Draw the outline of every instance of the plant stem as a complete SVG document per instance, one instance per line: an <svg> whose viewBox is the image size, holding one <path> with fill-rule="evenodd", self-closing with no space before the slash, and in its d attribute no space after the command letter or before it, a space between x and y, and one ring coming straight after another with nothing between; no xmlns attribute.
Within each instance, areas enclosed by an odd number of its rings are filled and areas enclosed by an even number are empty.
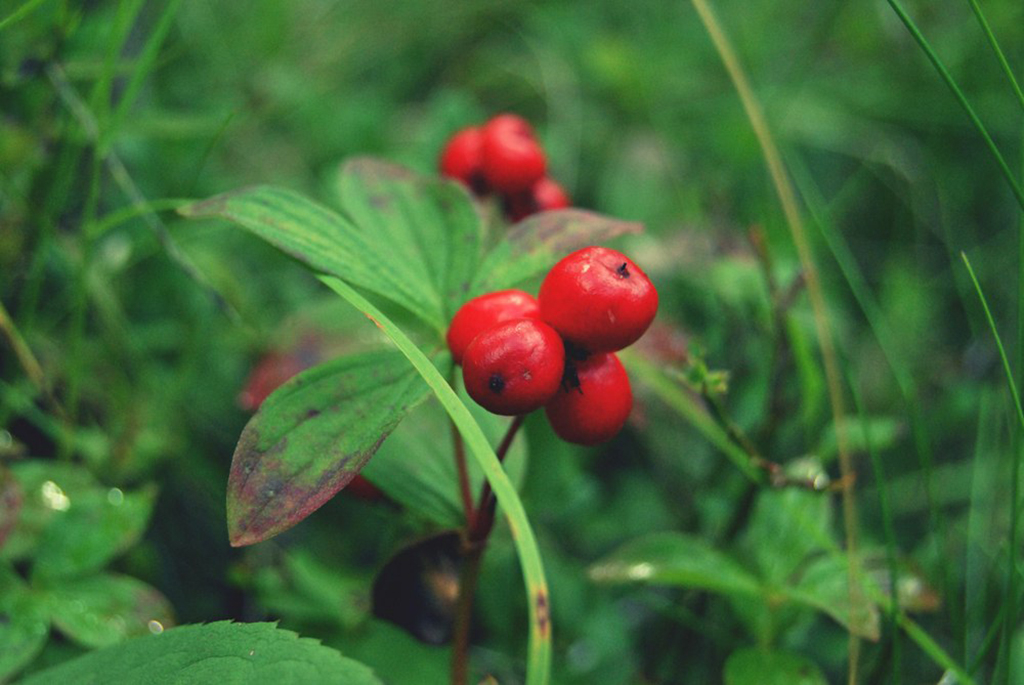
<svg viewBox="0 0 1024 685"><path fill-rule="evenodd" d="M452 661L452 685L466 685L468 676L468 654L473 602L483 556L488 536L493 527L496 502L489 484L485 479L474 515L468 519L462 546L462 567L460 572L459 591L454 627ZM503 461L525 417L520 415L513 419L496 451L499 462Z"/></svg>
<svg viewBox="0 0 1024 685"><path fill-rule="evenodd" d="M731 79L758 140L790 231L802 268L811 302L837 438L842 490L842 506L845 538L849 562L848 573L851 607L860 607L864 600L861 595L858 569L856 507L853 490L852 461L849 452L844 418L845 412L841 376L824 296L811 249L797 204L795 193L762 110L737 56L720 23L706 0L691 0ZM848 684L856 685L860 646L859 638L850 631L848 645L849 657Z"/></svg>
<svg viewBox="0 0 1024 685"><path fill-rule="evenodd" d="M475 511L473 506L467 467L464 445L461 434L456 426L452 421L451 425L455 459L458 476L460 495L463 506L466 523L470 527L475 516Z"/></svg>

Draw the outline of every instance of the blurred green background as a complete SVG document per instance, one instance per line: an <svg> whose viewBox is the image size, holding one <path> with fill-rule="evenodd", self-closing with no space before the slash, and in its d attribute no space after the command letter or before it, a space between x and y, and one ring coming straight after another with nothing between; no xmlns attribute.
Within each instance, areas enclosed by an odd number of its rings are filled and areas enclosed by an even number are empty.
<svg viewBox="0 0 1024 685"><path fill-rule="evenodd" d="M141 631L130 616L166 616L166 623L273 619L372 665L388 682L446 682L448 653L367 616L372 580L391 554L435 527L397 505L341 496L276 540L238 551L227 546L224 493L231 453L248 416L237 400L254 365L269 351L287 352L312 335L319 355L372 341L356 316L295 262L224 222L186 222L172 212L180 203L259 182L286 186L331 205L330 183L341 159L372 154L431 174L447 135L507 110L535 124L556 177L581 207L645 224L645 233L615 242L647 270L661 292L660 321L639 353L667 368L727 371L722 419L747 434L764 456L785 465L804 457L836 479L835 438L809 300L799 283L800 266L757 140L697 13L688 2L394 2L308 1L0 1L0 300L9 315L0 347L0 483L19 482L37 529L0 517L14 532L0 551L0 676L12 678ZM854 433L859 540L884 572L888 553L911 583L905 608L945 653L984 682L1024 676L1024 639L1016 614L1007 619L1009 572L1012 486L1019 428L994 342L959 253L971 257L1016 370L1023 356L1018 331L1021 211L978 133L890 7L883 2L724 2L714 5L761 102L798 192L824 288ZM556 683L716 683L734 651L753 645L795 652L815 662L830 682L846 681L847 641L845 629L820 612L750 606L743 599L684 588L594 583L587 569L625 543L652 531L683 531L753 566L770 554L797 565L816 543L800 533L782 550L772 512L789 511L785 498L807 497L823 535L843 540L837 496L758 488L651 388L637 382L637 406L627 431L608 445L587 450L558 443L542 421L528 420L529 456L522 496L538 535L552 590ZM1020 179L1024 116L968 2L907 4ZM505 683L520 682L527 627L521 576L506 529L497 530L480 583L473 666ZM861 683L938 682L946 667L883 613L879 640L862 643ZM39 499L46 483L56 483L67 498L98 502L94 518L74 524L101 536L97 551L58 542L73 523L48 526L62 500ZM1024 64L1024 5L995 0L982 7L1013 68ZM38 378L14 350L21 340L41 365ZM103 507L120 496L138 509L112 516Z"/></svg>

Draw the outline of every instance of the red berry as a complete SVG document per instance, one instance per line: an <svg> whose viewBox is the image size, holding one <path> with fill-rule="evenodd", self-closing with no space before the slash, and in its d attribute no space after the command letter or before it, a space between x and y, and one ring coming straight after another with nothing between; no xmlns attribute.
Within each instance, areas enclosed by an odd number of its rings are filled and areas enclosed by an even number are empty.
<svg viewBox="0 0 1024 685"><path fill-rule="evenodd" d="M504 322L476 336L466 350L463 360L463 377L467 392L479 404L492 413L506 415L526 414L546 404L559 389L564 372L565 356L562 340L551 327L535 319L517 319Z"/></svg>
<svg viewBox="0 0 1024 685"><path fill-rule="evenodd" d="M483 194L486 190L486 182L483 176L482 166L483 156L483 137L480 127L469 127L456 132L449 140L441 154L439 166L442 175L460 181L478 194Z"/></svg>
<svg viewBox="0 0 1024 685"><path fill-rule="evenodd" d="M542 319L551 325L570 343L589 353L616 351L629 345L641 337L655 317L658 305L657 291L644 272L631 260L620 252L608 248L591 246L574 252L561 260L550 270L541 286L538 298Z"/></svg>
<svg viewBox="0 0 1024 685"><path fill-rule="evenodd" d="M539 318L539 307L536 299L525 291L513 289L493 292L474 298L463 304L451 321L447 334L447 343L456 364L461 363L465 350L476 336L504 321L519 318Z"/></svg>
<svg viewBox="0 0 1024 685"><path fill-rule="evenodd" d="M494 116L482 129L483 174L487 182L497 191L507 195L526 191L537 181L544 176L546 169L546 158L540 145L536 140L528 123L520 117L510 114Z"/></svg>
<svg viewBox="0 0 1024 685"><path fill-rule="evenodd" d="M511 221L515 222L535 213L569 207L571 203L570 199L562 187L556 182L548 177L544 177L539 180L526 192L510 196L506 200L506 211Z"/></svg>
<svg viewBox="0 0 1024 685"><path fill-rule="evenodd" d="M590 355L586 360L573 362L567 375L568 380L545 407L546 416L555 432L562 439L576 444L591 445L609 440L619 432L629 416L632 406L632 394L629 380L625 370L614 353Z"/></svg>

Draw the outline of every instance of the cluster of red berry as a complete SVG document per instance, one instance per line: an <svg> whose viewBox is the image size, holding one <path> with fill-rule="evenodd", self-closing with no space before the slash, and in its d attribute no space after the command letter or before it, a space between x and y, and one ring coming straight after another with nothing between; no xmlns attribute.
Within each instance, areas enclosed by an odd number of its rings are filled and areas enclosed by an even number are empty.
<svg viewBox="0 0 1024 685"><path fill-rule="evenodd" d="M450 138L440 156L440 171L444 176L461 181L476 194L481 196L493 191L500 195L506 215L514 222L537 212L568 207L571 203L567 194L558 183L546 176L547 159L528 122L515 114L499 114L481 126L461 129Z"/></svg>
<svg viewBox="0 0 1024 685"><path fill-rule="evenodd" d="M603 247L586 247L563 258L547 273L536 299L522 290L504 290L483 295L466 302L451 320L446 339L455 362L462 365L464 384L471 397L489 412L505 415L523 415L543 406L556 435L567 441L587 445L607 441L621 430L632 408L632 394L628 376L615 353L639 339L653 321L658 305L657 291L644 272L622 253Z"/></svg>

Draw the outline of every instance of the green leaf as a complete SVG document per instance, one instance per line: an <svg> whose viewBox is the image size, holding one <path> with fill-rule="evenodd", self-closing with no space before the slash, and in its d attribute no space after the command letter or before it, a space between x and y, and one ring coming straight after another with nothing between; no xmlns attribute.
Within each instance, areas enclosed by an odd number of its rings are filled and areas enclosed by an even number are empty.
<svg viewBox="0 0 1024 685"><path fill-rule="evenodd" d="M860 417L856 415L844 417L843 422L849 452L866 453L869 445L874 449L880 452L890 448L905 434L905 423L894 417L878 416ZM815 454L824 461L832 460L838 453L836 427L833 422L823 432Z"/></svg>
<svg viewBox="0 0 1024 685"><path fill-rule="evenodd" d="M676 532L665 532L648 535L628 543L610 556L592 566L589 573L594 581L619 583L634 582L695 588L726 594L761 595L762 589L759 580L731 557L714 549L701 539Z"/></svg>
<svg viewBox="0 0 1024 685"><path fill-rule="evenodd" d="M32 591L10 568L0 565L0 682L5 682L8 677L17 672L33 661L46 643L49 632L48 605L44 599Z"/></svg>
<svg viewBox="0 0 1024 685"><path fill-rule="evenodd" d="M811 562L795 584L785 590L786 596L792 600L820 610L828 615L857 636L876 641L880 638L880 618L878 608L868 597L881 595L881 590L876 587L869 589L865 584L872 582L861 568L859 580L863 587L854 595L860 599L860 604L851 608L851 597L847 557L842 554L823 556Z"/></svg>
<svg viewBox="0 0 1024 685"><path fill-rule="evenodd" d="M362 624L370 611L370 585L367 578L347 572L343 569L328 563L307 550L292 548L284 554L281 565L265 566L257 571L255 580L260 602L272 615L288 617L290 621L301 621L322 624L339 624L347 628Z"/></svg>
<svg viewBox="0 0 1024 685"><path fill-rule="evenodd" d="M752 648L744 648L732 653L726 661L724 676L725 685L827 685L827 681L820 669L815 663L799 655L781 651L768 651Z"/></svg>
<svg viewBox="0 0 1024 685"><path fill-rule="evenodd" d="M592 245L600 244L620 235L641 232L641 224L619 220L580 209L566 209L536 214L512 226L504 239L484 258L470 291L471 296L511 287L543 273L570 252Z"/></svg>
<svg viewBox="0 0 1024 685"><path fill-rule="evenodd" d="M744 542L760 569L760 575L773 584L785 583L811 554L829 549L834 546L831 527L832 519L831 504L827 494L793 488L780 490L765 490L759 493L751 520L744 536Z"/></svg>
<svg viewBox="0 0 1024 685"><path fill-rule="evenodd" d="M227 506L229 537L235 547L263 541L298 523L326 502L355 476L408 411L427 396L428 388L398 352L388 350L345 357L319 365L296 376L269 396L243 430L234 454L228 485Z"/></svg>
<svg viewBox="0 0 1024 685"><path fill-rule="evenodd" d="M466 523L454 457L454 445L450 420L437 402L427 402L409 415L384 444L362 473L390 497L408 509L443 528L457 528ZM491 445L497 445L509 426L509 419L489 413L474 402L460 389L459 395L488 438ZM504 469L518 489L524 476L527 450L525 436L521 431L511 446L503 462ZM483 474L475 460L466 459L471 493L478 493L483 483ZM429 434L430 440L422 439Z"/></svg>
<svg viewBox="0 0 1024 685"><path fill-rule="evenodd" d="M297 685L307 683L321 683L325 685L381 685L370 669L309 638L301 638L293 632L277 629L271 624L245 624L219 622L214 624L185 626L99 650L34 675L24 681L24 685L96 685L115 682L154 685L169 685L181 683L216 683L220 685L250 685L256 683L274 683L278 685Z"/></svg>
<svg viewBox="0 0 1024 685"><path fill-rule="evenodd" d="M125 551L138 541L147 528L156 498L155 486L126 493L116 488L91 490L68 500L67 510L56 512L43 534L32 572L33 581L82 575L102 568L112 559Z"/></svg>
<svg viewBox="0 0 1024 685"><path fill-rule="evenodd" d="M23 494L22 504L15 524L6 542L0 550L0 559L19 560L29 557L36 549L44 532L52 520L60 515L73 503L83 497L93 497L98 493L105 492L86 469L74 465L43 460L27 460L11 464L10 471L18 483Z"/></svg>
<svg viewBox="0 0 1024 685"><path fill-rule="evenodd" d="M527 589L527 604L530 627L528 655L526 666L526 685L545 685L550 681L552 632L549 591L535 536L517 493L483 432L469 411L446 381L443 374L412 341L409 337L376 307L344 282L334 278L322 277L324 283L373 321L395 344L435 394L465 439L469 454L479 463L509 524Z"/></svg>
<svg viewBox="0 0 1024 685"><path fill-rule="evenodd" d="M405 283L429 294L436 307L431 313L445 325L468 295L470 285L481 257L482 220L463 185L434 176L419 175L403 167L375 159L362 157L350 160L342 166L338 182L342 209L362 231L371 247Z"/></svg>
<svg viewBox="0 0 1024 685"><path fill-rule="evenodd" d="M110 574L104 574L81 579L65 581L46 591L54 627L76 642L86 647L97 648L115 644L128 638L140 636L173 624L172 611L169 602L159 591L145 583L132 577Z"/></svg>
<svg viewBox="0 0 1024 685"><path fill-rule="evenodd" d="M222 217L245 228L317 271L334 275L353 285L385 298L407 309L442 331L447 322L441 315L441 304L435 292L412 280L407 280L407 275L392 253L392 248L331 210L295 192L267 186L259 186L230 192L180 208L179 213L190 218Z"/></svg>

